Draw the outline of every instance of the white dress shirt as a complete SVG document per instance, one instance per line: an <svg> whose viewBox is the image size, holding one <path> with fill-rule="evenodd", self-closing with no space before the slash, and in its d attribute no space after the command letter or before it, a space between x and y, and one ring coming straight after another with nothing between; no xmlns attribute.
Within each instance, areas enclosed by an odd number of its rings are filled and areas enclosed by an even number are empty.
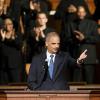
<svg viewBox="0 0 100 100"><path fill-rule="evenodd" d="M52 54L48 52L48 51L47 49L46 56L47 56L46 61L48 62L48 66L49 66L51 57L50 56L50 55L54 55L53 60L54 63L56 54Z"/></svg>

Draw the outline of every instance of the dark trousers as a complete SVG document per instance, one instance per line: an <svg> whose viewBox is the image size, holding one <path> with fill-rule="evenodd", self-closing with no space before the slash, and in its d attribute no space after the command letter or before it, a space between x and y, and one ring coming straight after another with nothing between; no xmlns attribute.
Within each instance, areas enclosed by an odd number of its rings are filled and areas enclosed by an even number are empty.
<svg viewBox="0 0 100 100"><path fill-rule="evenodd" d="M78 82L86 82L88 84L93 84L94 82L94 69L95 65L94 64L92 65L88 64L90 65L86 64L88 65L85 64L84 66L81 66L81 68L76 68L74 71L73 77L73 81Z"/></svg>

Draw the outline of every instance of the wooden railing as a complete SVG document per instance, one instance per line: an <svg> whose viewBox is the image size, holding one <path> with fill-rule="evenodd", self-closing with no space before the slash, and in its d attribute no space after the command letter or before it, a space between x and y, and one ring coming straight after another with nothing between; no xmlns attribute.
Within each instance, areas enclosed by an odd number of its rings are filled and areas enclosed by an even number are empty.
<svg viewBox="0 0 100 100"><path fill-rule="evenodd" d="M86 91L81 90L79 91L1 91L0 94L0 100L100 100L100 91L96 91L84 90Z"/></svg>

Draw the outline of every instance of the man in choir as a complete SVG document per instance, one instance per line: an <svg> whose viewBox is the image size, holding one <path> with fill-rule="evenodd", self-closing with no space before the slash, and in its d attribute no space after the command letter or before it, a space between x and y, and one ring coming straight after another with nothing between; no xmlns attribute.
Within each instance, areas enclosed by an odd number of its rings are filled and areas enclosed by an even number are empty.
<svg viewBox="0 0 100 100"><path fill-rule="evenodd" d="M27 43L30 49L29 53L30 63L32 58L32 57L37 54L41 53L41 52L45 47L45 38L47 34L48 33L54 31L54 29L47 26L48 18L47 14L44 12L38 12L36 17L35 24L33 24L31 28L31 32L28 34Z"/></svg>
<svg viewBox="0 0 100 100"><path fill-rule="evenodd" d="M82 5L83 6L84 6L87 12L87 16L90 17L91 15L90 16L90 11L89 11L87 3L86 4L85 0L61 0L59 5L58 6L56 10L55 17L56 19L60 19L62 22L61 31L63 31L65 27L65 23L66 24L69 22L74 21L72 20L76 19L77 15L76 17L77 7Z"/></svg>
<svg viewBox="0 0 100 100"><path fill-rule="evenodd" d="M75 79L73 80L75 81L85 81L90 84L91 83L93 83L94 73L94 68L97 63L96 50L96 43L99 39L99 36L97 30L97 26L96 22L95 22L92 20L86 18L87 13L84 7L83 6L79 6L77 12L77 19L72 22L68 23L65 28L65 31L62 37L63 37L63 44L64 50L68 50L73 57L77 58L81 51L82 52L85 47L88 51L88 56L86 60L85 60L83 65L81 74L82 74L83 78L82 80L80 78L81 75L79 75L80 71L77 72L76 70L73 72L76 72L74 76Z"/></svg>

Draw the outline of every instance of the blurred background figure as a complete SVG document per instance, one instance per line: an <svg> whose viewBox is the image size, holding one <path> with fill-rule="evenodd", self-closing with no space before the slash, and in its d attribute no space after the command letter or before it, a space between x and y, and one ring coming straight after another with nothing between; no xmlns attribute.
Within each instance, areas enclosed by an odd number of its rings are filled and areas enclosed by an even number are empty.
<svg viewBox="0 0 100 100"><path fill-rule="evenodd" d="M0 31L0 36L1 52L1 57L2 61L1 59L0 74L0 84L2 84L15 83L15 82L17 83L22 81L22 76L23 62L21 52L22 39L21 34L16 32L13 26L13 23L11 19L10 18L6 18L4 21L4 26Z"/></svg>
<svg viewBox="0 0 100 100"><path fill-rule="evenodd" d="M42 0L22 0L21 6L22 4L21 17L22 21L23 25L22 24L24 32L27 36L28 32L29 34L30 26L34 25L32 24L35 23L37 13L41 11L46 12L44 13L48 13L49 9L49 6L47 2Z"/></svg>
<svg viewBox="0 0 100 100"><path fill-rule="evenodd" d="M5 0L0 0L0 19L4 19L7 15L7 4L5 4Z"/></svg>
<svg viewBox="0 0 100 100"><path fill-rule="evenodd" d="M72 20L76 19L76 14L78 5L79 6L84 6L87 12L87 15L90 16L90 13L86 2L84 1L86 0L61 0L61 1L56 10L56 12L55 17L62 20L62 25L63 25L68 22L70 21L74 21Z"/></svg>
<svg viewBox="0 0 100 100"><path fill-rule="evenodd" d="M100 36L100 9L99 11L100 7L99 3L100 5L100 0L94 0L95 6L96 7L95 11L93 15L93 19L97 22L98 26L98 32Z"/></svg>
<svg viewBox="0 0 100 100"><path fill-rule="evenodd" d="M100 5L100 0L94 0L95 6L96 7L93 17L95 21L96 21L100 20L100 11L99 8L100 10L100 6L99 3Z"/></svg>
<svg viewBox="0 0 100 100"><path fill-rule="evenodd" d="M48 33L53 31L55 30L47 26L48 18L45 12L38 12L36 18L36 20L34 25L31 29L31 31L29 35L28 36L27 41L28 47L30 50L29 51L29 55L28 53L29 57L26 58L29 59L27 58L31 59L28 61L31 62L33 56L40 53L44 50L45 46L45 38L47 34Z"/></svg>
<svg viewBox="0 0 100 100"><path fill-rule="evenodd" d="M64 45L63 46L65 51L69 51L71 55L75 58L77 58L80 53L81 52L85 49L86 49L89 51L87 52L88 56L86 60L85 59L82 69L80 69L74 70L74 79L72 80L77 81L85 81L89 84L92 84L94 81L94 68L97 63L98 63L97 59L96 48L96 44L99 40L99 35L97 30L98 29L97 24L97 23L91 19L88 19L86 16L87 13L84 7L85 6L79 6L77 10L77 19L71 22L67 23L67 24L65 28L65 32L63 37L62 35L64 42L63 40ZM80 70L82 71L79 71Z"/></svg>

